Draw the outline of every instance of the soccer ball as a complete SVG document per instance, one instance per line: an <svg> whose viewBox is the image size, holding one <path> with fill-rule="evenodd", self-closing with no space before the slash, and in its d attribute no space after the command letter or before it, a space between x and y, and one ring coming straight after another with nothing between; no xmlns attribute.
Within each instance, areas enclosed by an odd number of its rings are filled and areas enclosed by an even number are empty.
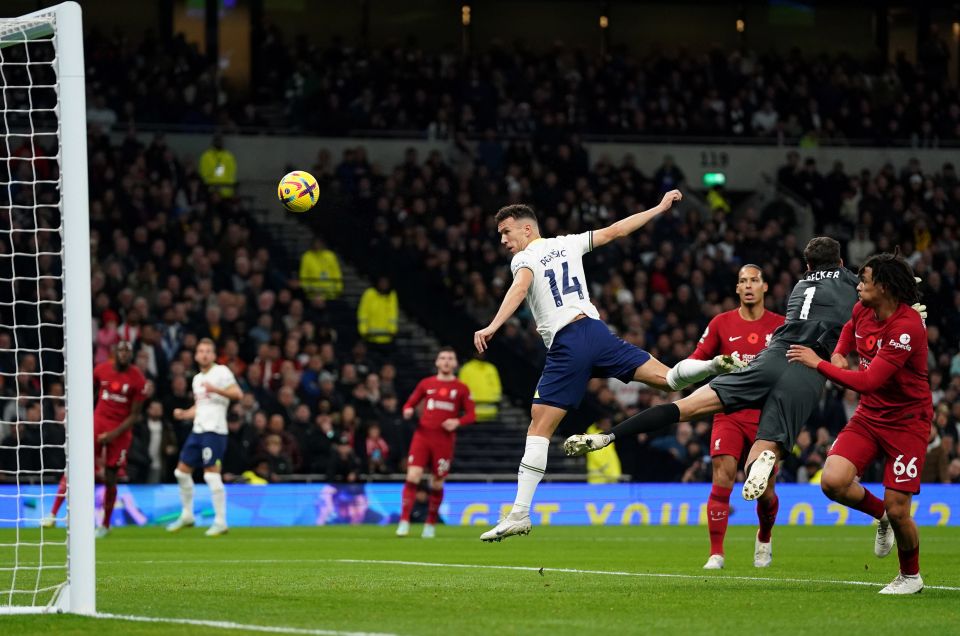
<svg viewBox="0 0 960 636"><path fill-rule="evenodd" d="M280 201L288 211L296 213L306 212L314 206L318 200L319 188L317 181L311 174L305 171L293 171L283 177L278 186L278 197Z"/></svg>

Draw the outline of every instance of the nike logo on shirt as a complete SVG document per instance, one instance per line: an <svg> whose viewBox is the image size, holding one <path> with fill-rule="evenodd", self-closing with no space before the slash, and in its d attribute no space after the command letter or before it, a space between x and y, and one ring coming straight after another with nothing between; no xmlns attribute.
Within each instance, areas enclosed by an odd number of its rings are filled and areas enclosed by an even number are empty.
<svg viewBox="0 0 960 636"><path fill-rule="evenodd" d="M913 478L895 478L895 483L901 483L906 482L911 480Z"/></svg>
<svg viewBox="0 0 960 636"><path fill-rule="evenodd" d="M864 337L860 335L855 333L855 337L859 339L863 338Z"/></svg>
<svg viewBox="0 0 960 636"><path fill-rule="evenodd" d="M737 336L733 337L729 337L728 340L731 342L735 341L743 337L741 336Z"/></svg>

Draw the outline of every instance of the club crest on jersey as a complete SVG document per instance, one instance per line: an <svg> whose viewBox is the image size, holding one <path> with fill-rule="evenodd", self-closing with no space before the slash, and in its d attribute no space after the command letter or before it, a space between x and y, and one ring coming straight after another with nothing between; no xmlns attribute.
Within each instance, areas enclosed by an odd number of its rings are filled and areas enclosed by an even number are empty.
<svg viewBox="0 0 960 636"><path fill-rule="evenodd" d="M771 332L765 335L765 346L769 346L772 336Z"/></svg>

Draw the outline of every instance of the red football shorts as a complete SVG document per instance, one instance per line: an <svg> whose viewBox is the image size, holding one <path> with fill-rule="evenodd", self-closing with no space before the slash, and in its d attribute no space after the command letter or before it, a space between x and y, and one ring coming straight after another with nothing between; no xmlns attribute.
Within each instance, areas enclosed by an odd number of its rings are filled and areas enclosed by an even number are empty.
<svg viewBox="0 0 960 636"><path fill-rule="evenodd" d="M883 483L885 487L914 494L920 492L920 479L926 455L930 423L929 418L919 417L893 422L880 421L866 416L858 408L851 419L839 434L828 454L841 456L853 463L859 476L876 458L885 457L885 463Z"/></svg>
<svg viewBox="0 0 960 636"><path fill-rule="evenodd" d="M121 469L126 466L127 454L132 441L132 427L106 444L101 444L96 441L99 435L113 430L120 425L114 422L100 422L94 421L94 428L95 466L99 469L104 467Z"/></svg>
<svg viewBox="0 0 960 636"><path fill-rule="evenodd" d="M454 448L455 436L443 431L431 432L427 433L418 429L414 433L408 456L408 466L417 466L425 469L429 467L432 474L438 478L444 479L450 470Z"/></svg>
<svg viewBox="0 0 960 636"><path fill-rule="evenodd" d="M759 411L751 409L731 414L725 414L719 413L714 416L710 444L710 456L731 455L739 461L744 459L755 441L758 429ZM749 415L755 413L755 417Z"/></svg>

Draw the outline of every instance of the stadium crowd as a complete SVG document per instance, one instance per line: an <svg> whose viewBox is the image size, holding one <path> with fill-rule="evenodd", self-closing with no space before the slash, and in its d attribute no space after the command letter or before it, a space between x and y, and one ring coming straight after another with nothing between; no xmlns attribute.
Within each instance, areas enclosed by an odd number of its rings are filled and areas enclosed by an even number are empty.
<svg viewBox="0 0 960 636"><path fill-rule="evenodd" d="M960 138L960 95L945 83L946 61L941 36L935 35L915 65L900 54L892 63L856 59L850 55L806 54L796 49L784 53L713 49L705 53L657 48L632 53L618 46L603 57L561 45L544 51L497 43L469 57L453 50L427 51L412 41L375 48L351 46L338 39L321 46L302 36L291 42L273 25L267 24L253 70L253 94L245 97L232 90L196 48L178 36L167 44L148 34L135 43L127 35L95 35L89 42L88 64L92 103L105 123L162 123L225 128L275 126L341 136L347 131L414 131L436 138L454 138L458 133L543 139L570 133L670 137L710 136L777 140L794 139L808 146L822 143L912 144L924 148Z"/></svg>

